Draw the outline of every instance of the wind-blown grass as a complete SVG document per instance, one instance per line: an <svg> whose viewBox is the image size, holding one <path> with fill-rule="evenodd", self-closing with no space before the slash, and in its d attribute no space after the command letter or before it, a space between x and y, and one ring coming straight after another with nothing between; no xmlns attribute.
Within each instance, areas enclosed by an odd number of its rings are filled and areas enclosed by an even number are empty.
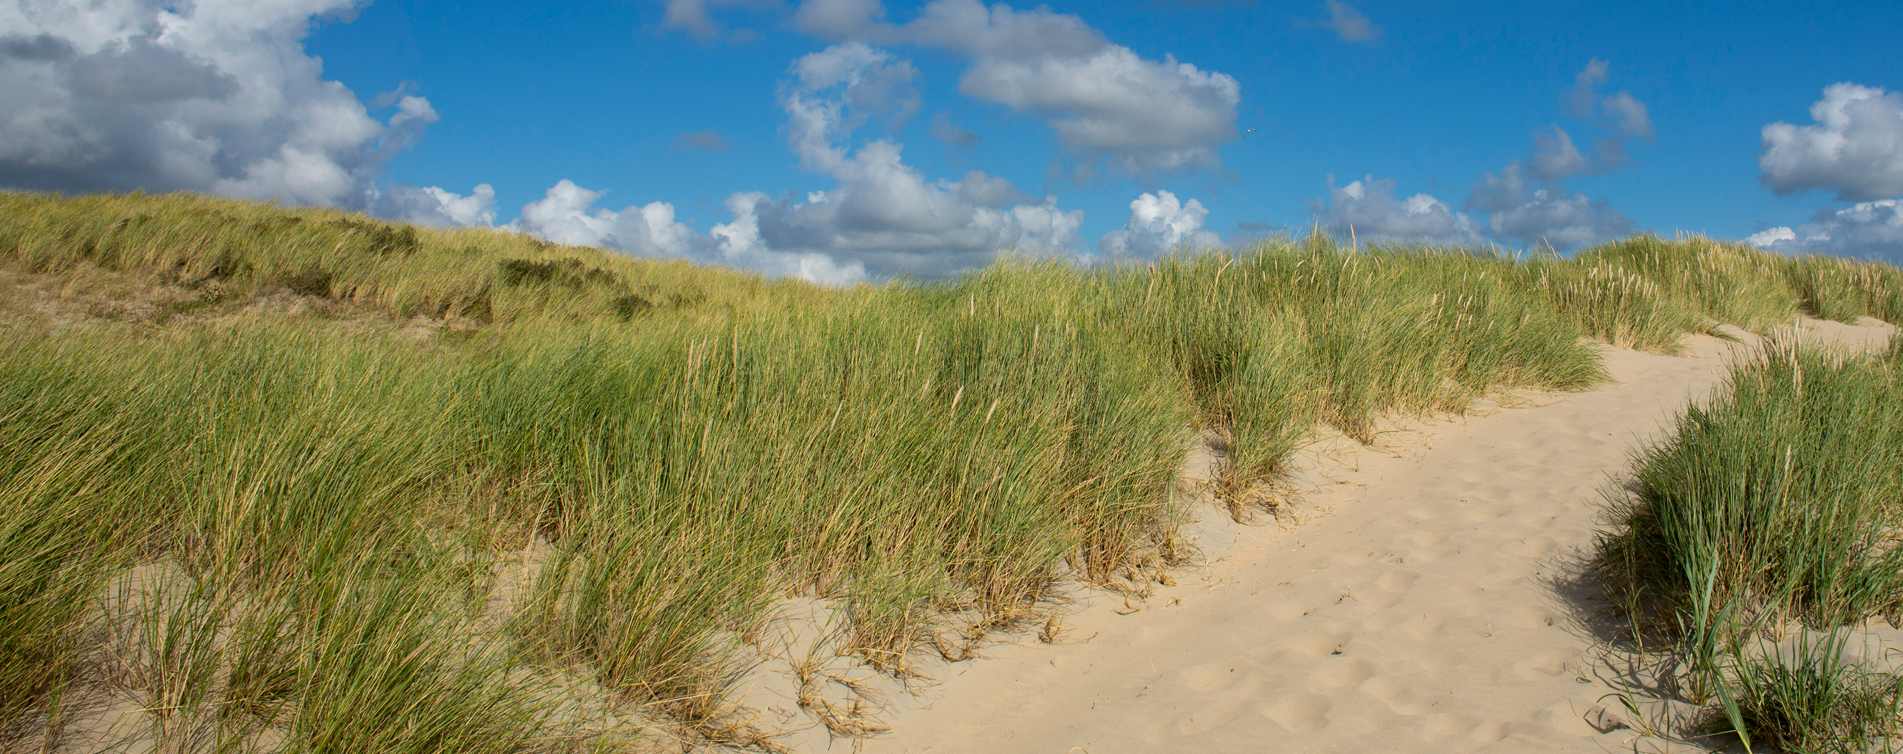
<svg viewBox="0 0 1903 754"><path fill-rule="evenodd" d="M1276 503L1264 489L1318 422L1370 441L1383 414L1455 411L1499 388L1584 389L1605 376L1588 336L1659 349L1721 321L1760 327L1794 314L1798 299L1780 259L1720 244L1643 239L1570 262L1403 248L1345 251L1320 238L1103 270L1018 260L949 282L828 289L548 244L510 233L411 229L347 215L182 196L60 198L0 193L0 262L47 276L97 266L237 299L287 290L389 316L461 319L464 333L425 341L313 319L259 314L136 330L105 323L0 330L0 658L0 715L29 728L84 691L139 699L166 742L361 751L558 749L595 734L561 715L560 693L535 678L576 677L618 703L706 724L738 670L732 637L748 635L778 597L816 593L845 607L852 652L897 673L937 616L957 609L992 627L1033 615L1055 581L1068 575L1107 585L1178 558L1170 489L1192 431L1215 431L1230 449L1220 491L1235 509ZM501 599L493 576L513 552L547 552L520 591Z"/></svg>

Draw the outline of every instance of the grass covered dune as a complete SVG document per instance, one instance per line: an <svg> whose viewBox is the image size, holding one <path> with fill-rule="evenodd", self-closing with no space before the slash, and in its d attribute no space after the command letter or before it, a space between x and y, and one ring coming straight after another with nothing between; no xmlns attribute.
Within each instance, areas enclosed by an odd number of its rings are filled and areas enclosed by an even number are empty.
<svg viewBox="0 0 1903 754"><path fill-rule="evenodd" d="M1216 431L1230 448L1220 492L1237 510L1271 503L1264 486L1318 423L1367 441L1381 414L1458 411L1476 396L1502 387L1586 388L1604 377L1591 339L1657 350L1723 322L1766 331L1799 313L1903 320L1903 271L1825 258L1789 259L1707 240L1631 239L1567 258L1516 260L1452 249L1341 248L1319 237L1104 270L1011 261L954 281L830 290L678 263L645 261L498 232L415 229L329 211L287 209L183 195L64 198L0 193L0 266L75 286L104 273L185 291L144 322L0 318L0 731L11 737L74 736L125 709L118 732L181 750L511 751L617 747L655 715L679 721L706 737L745 742L721 712L740 646L782 597L816 593L845 607L852 652L897 673L939 616L956 609L994 626L1029 616L1060 577L1113 585L1180 558L1170 488L1192 433ZM294 317L242 305L284 292L340 307ZM363 321L419 317L456 325L423 340Z"/></svg>

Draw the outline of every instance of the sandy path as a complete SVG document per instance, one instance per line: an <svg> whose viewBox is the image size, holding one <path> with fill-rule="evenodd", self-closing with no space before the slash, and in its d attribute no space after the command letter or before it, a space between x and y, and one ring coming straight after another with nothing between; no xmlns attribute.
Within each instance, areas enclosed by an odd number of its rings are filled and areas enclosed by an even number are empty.
<svg viewBox="0 0 1903 754"><path fill-rule="evenodd" d="M1300 525L1244 529L1228 552L1157 593L1134 615L1100 594L1084 595L1055 646L1018 638L985 648L981 659L938 668L938 685L915 697L891 700L890 733L862 741L871 752L1428 751L1604 751L1630 748L1631 730L1600 731L1585 721L1608 688L1593 677L1600 657L1575 599L1589 590L1565 585L1592 544L1605 488L1626 471L1631 452L1686 404L1720 383L1733 343L1700 336L1680 358L1607 348L1604 355L1615 382L1589 393L1531 396L1528 407L1490 410L1409 430L1379 443L1400 451L1337 444L1335 452L1311 454L1302 477L1309 488ZM1871 321L1857 327L1811 322L1809 340L1869 344L1887 336L1888 327Z"/></svg>

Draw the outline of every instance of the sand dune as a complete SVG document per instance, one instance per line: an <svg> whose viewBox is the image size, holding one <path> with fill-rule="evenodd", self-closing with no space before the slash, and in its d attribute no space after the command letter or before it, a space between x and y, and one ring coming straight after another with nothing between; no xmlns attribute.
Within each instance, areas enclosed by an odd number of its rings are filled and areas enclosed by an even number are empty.
<svg viewBox="0 0 1903 754"><path fill-rule="evenodd" d="M885 698L881 721L891 731L856 741L808 732L787 740L797 748L880 752L1421 751L1600 751L1629 749L1636 733L1605 705L1607 658L1600 647L1615 618L1575 576L1591 547L1605 489L1626 474L1630 453L1688 402L1718 385L1729 357L1755 340L1741 335L1740 342L1692 337L1682 357L1604 349L1614 382L1590 393L1515 395L1508 406L1482 405L1467 417L1392 428L1372 447L1324 439L1305 453L1295 480L1302 492L1295 523L1234 529L1205 521L1193 528L1209 549L1208 563L1178 574L1175 586L1161 588L1134 613L1104 592L1080 593L1052 644L1024 634L982 647L979 659L929 668L935 683ZM1862 347L1882 343L1892 329L1868 319L1856 326L1806 320L1799 326L1806 340Z"/></svg>

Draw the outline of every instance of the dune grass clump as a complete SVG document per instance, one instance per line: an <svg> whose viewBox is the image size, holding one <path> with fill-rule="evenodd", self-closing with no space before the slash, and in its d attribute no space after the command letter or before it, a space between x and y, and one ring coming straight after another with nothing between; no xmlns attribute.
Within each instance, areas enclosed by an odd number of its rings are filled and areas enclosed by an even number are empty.
<svg viewBox="0 0 1903 754"><path fill-rule="evenodd" d="M653 713L711 732L743 659L738 646L785 596L822 596L845 610L848 652L897 674L943 616L956 611L981 631L1033 617L1059 578L1110 585L1139 583L1182 555L1172 491L1185 446L1198 429L1220 435L1227 452L1218 492L1236 513L1277 502L1269 487L1318 423L1370 442L1383 415L1457 411L1494 389L1584 389L1606 376L1589 337L1662 350L1717 321L1760 327L1796 311L1787 268L1721 244L1643 239L1577 260L1523 260L1444 249L1339 247L1322 238L1102 268L1013 260L955 280L831 289L544 243L512 233L422 230L351 215L184 196L51 197L0 193L0 263L50 278L98 268L155 280L219 302L274 295L335 302L388 318L428 317L464 325L433 338L269 311L173 320L158 330L91 321L0 330L0 608L0 718L12 733L82 724L86 700L124 699L144 710L147 736L166 746L344 751L555 751L631 734ZM1825 564L1784 602L1877 609L1888 586ZM576 694L628 714L578 720ZM1727 539L1714 563L1765 555ZM1759 588L1739 575L1723 595Z"/></svg>
<svg viewBox="0 0 1903 754"><path fill-rule="evenodd" d="M1665 576L1647 586L1678 599L1708 599L1717 611L1734 604L1799 616L1820 623L1839 624L1877 614L1903 602L1903 555L1887 543L1903 512L1903 413L1897 362L1883 354L1848 356L1801 347L1785 340L1771 344L1759 358L1736 367L1716 403L1688 408L1671 439L1644 454L1637 477L1642 503L1634 509L1627 544L1634 559L1649 553L1666 560L1635 566L1635 573Z"/></svg>
<svg viewBox="0 0 1903 754"><path fill-rule="evenodd" d="M1833 625L1858 620L1903 603L1903 552L1889 546L1890 533L1903 517L1903 429L1903 390L1895 365L1881 355L1843 356L1783 342L1771 344L1760 357L1736 367L1713 405L1688 407L1669 440L1644 452L1637 471L1638 500L1623 538L1613 542L1643 580L1637 586L1680 604L1708 601L1713 613L1731 608L1775 611Z"/></svg>
<svg viewBox="0 0 1903 754"><path fill-rule="evenodd" d="M1582 331L1616 346L1665 351L1673 350L1685 332L1701 329L1702 320L1695 311L1669 295L1658 283L1642 274L1604 261L1584 262L1563 262L1556 260L1543 260L1533 263L1530 274L1536 276L1537 284L1551 299L1556 307L1567 314Z"/></svg>
<svg viewBox="0 0 1903 754"><path fill-rule="evenodd" d="M152 736L169 746L191 749L267 735L293 748L394 751L511 750L541 734L530 696L510 678L514 667L493 641L470 639L468 559L417 526L431 486L448 468L444 403L417 395L432 369L426 354L266 328L240 334L186 335L171 343L149 344L109 332L68 340L10 333L0 414L9 461L31 464L7 477L4 614L10 671L22 682L5 684L11 712L52 700L56 719L80 717L89 698L124 699L152 711Z"/></svg>
<svg viewBox="0 0 1903 754"><path fill-rule="evenodd" d="M1692 695L1715 700L1726 722L1747 738L1774 741L1792 751L1858 751L1871 740L1894 735L1898 678L1846 663L1840 654L1852 626L1903 607L1903 551L1893 545L1903 513L1903 370L1898 341L1886 353L1850 355L1805 348L1789 340L1774 340L1757 358L1737 365L1713 403L1688 407L1669 438L1643 452L1638 461L1635 496L1621 512L1618 528L1603 544L1601 564L1621 598L1635 611L1635 625L1671 643L1689 662ZM1750 638L1794 623L1827 633L1814 640L1800 627L1797 648L1755 648Z"/></svg>
<svg viewBox="0 0 1903 754"><path fill-rule="evenodd" d="M1642 278L1694 320L1693 324L1701 330L1719 324L1728 324L1759 332L1787 322L1798 312L1800 302L1783 278L1783 258L1754 248L1697 237L1671 242L1654 236L1643 235L1584 251L1576 258L1580 265L1624 271Z"/></svg>
<svg viewBox="0 0 1903 754"><path fill-rule="evenodd" d="M1892 322L1903 320L1903 271L1891 265L1823 256L1807 256L1788 260L1785 266L1787 279L1807 310L1823 318L1848 322L1860 316L1869 316Z"/></svg>
<svg viewBox="0 0 1903 754"><path fill-rule="evenodd" d="M59 389L80 376L72 368L78 359L47 346L10 339L3 341L8 358L0 361L0 492L0 734L5 732L42 701L58 695L73 678L86 652L89 605L109 579L115 557L125 548L132 526L114 511L118 500L137 492L143 477L157 470L145 462L158 438L125 417L97 421L113 400L136 400L137 393L113 397Z"/></svg>

